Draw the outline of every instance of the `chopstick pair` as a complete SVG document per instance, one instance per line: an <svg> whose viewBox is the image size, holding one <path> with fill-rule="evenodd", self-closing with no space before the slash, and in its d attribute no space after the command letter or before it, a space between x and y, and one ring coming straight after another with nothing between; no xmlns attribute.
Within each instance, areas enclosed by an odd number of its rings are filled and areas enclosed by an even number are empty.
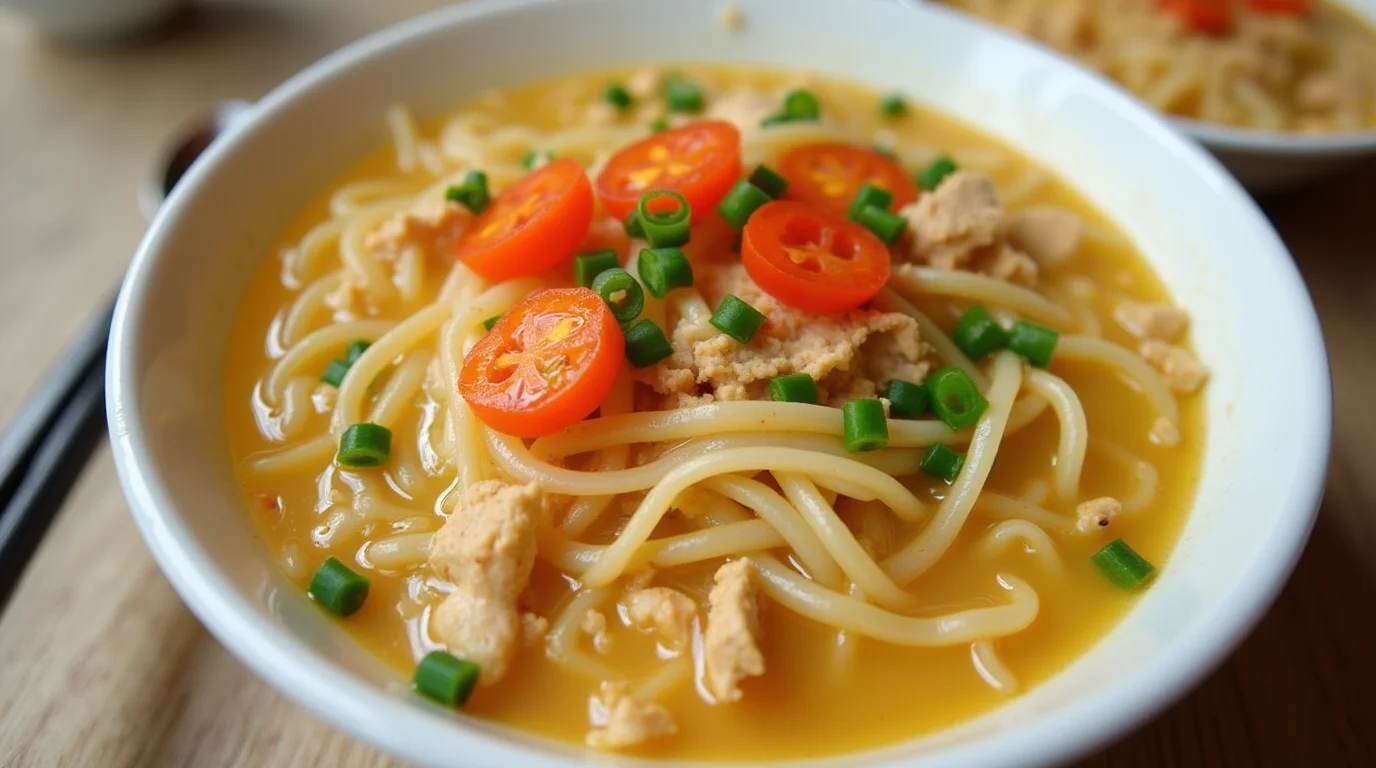
<svg viewBox="0 0 1376 768"><path fill-rule="evenodd" d="M113 304L90 323L24 405L14 421L0 437L0 612L5 607L33 554L105 432L104 401L105 358L113 313Z"/></svg>

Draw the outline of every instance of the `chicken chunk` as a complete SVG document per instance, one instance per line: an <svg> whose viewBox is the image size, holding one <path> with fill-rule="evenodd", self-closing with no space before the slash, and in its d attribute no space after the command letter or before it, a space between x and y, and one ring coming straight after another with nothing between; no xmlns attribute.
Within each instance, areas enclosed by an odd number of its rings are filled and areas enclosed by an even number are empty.
<svg viewBox="0 0 1376 768"><path fill-rule="evenodd" d="M1096 533L1108 527L1112 521L1122 510L1122 506L1119 501L1111 497L1101 497L1080 503L1076 508L1077 520L1076 528L1079 533L1086 534Z"/></svg>
<svg viewBox="0 0 1376 768"><path fill-rule="evenodd" d="M599 611L591 609L586 612L579 626L585 634L592 638L593 645L597 652L604 654L608 652L613 641L607 630L608 624L605 614Z"/></svg>
<svg viewBox="0 0 1376 768"><path fill-rule="evenodd" d="M1150 339L1168 341L1179 335L1187 326L1189 318L1184 311L1165 303L1145 303L1128 300L1122 302L1115 307L1113 315L1118 324L1131 334L1139 339Z"/></svg>
<svg viewBox="0 0 1376 768"><path fill-rule="evenodd" d="M1039 264L1026 254L1006 243L997 243L976 252L972 265L975 270L1001 280L1026 287L1036 286L1039 274Z"/></svg>
<svg viewBox="0 0 1376 768"><path fill-rule="evenodd" d="M592 706L594 726L585 739L588 746L598 749L617 749L635 746L651 739L674 734L677 728L672 716L668 710L659 704L641 701L628 694L625 683L604 683L601 696L595 698Z"/></svg>
<svg viewBox="0 0 1376 768"><path fill-rule="evenodd" d="M751 564L745 559L738 559L720 567L713 578L715 583L709 594L709 612L704 636L705 680L709 692L720 702L734 702L743 698L739 683L747 677L763 675L765 668L764 658L759 647L761 628L758 615L757 592Z"/></svg>
<svg viewBox="0 0 1376 768"><path fill-rule="evenodd" d="M920 383L927 373L929 348L920 338L915 320L903 314L862 311L817 315L790 308L762 291L738 264L698 266L697 283L709 305L716 306L726 294L732 293L767 316L766 323L748 344L743 344L705 324L700 325L685 317L670 332L673 354L657 365L635 371L635 377L669 399L669 407L679 407L717 400L761 399L765 395L770 378L802 372L817 380L824 404L836 404L852 398L874 396L885 381L896 377Z"/></svg>
<svg viewBox="0 0 1376 768"><path fill-rule="evenodd" d="M428 561L436 576L454 583L455 589L434 609L430 626L451 651L480 665L480 682L486 686L500 679L505 673L512 654L525 637L525 625L517 606L517 599L528 583L536 551L536 529L543 510L542 495L534 484L514 485L495 480L478 483L468 488L456 509L433 538Z"/></svg>
<svg viewBox="0 0 1376 768"><path fill-rule="evenodd" d="M959 171L948 176L932 193L922 195L916 202L903 207L899 212L909 222L908 233L905 240L908 260L944 269L953 269L965 266L975 251L996 242L1003 213L993 181L988 175L980 172Z"/></svg>
<svg viewBox="0 0 1376 768"><path fill-rule="evenodd" d="M1083 235L1084 225L1082 219L1073 212L1057 206L1040 205L1024 208L1009 214L1003 224L1003 235L1009 244L1033 258L1042 266L1054 266L1063 262L1074 254L1079 247Z"/></svg>
<svg viewBox="0 0 1376 768"><path fill-rule="evenodd" d="M1168 418L1162 416L1155 419L1148 435L1148 439L1155 445L1168 447L1178 445L1182 437L1178 427Z"/></svg>
<svg viewBox="0 0 1376 768"><path fill-rule="evenodd" d="M660 638L671 648L685 648L690 640L693 620L696 616L697 605L691 598L679 591L664 587L652 587L628 592L624 599L628 617L635 627L644 631L657 632Z"/></svg>
<svg viewBox="0 0 1376 768"><path fill-rule="evenodd" d="M375 230L367 235L364 241L365 249L376 258L393 260L407 250L416 250L427 260L450 259L454 244L472 221L473 215L460 204L441 199L422 202L411 208L394 214Z"/></svg>
<svg viewBox="0 0 1376 768"><path fill-rule="evenodd" d="M1158 340L1150 339L1140 343L1139 354L1161 373L1167 385L1172 389L1179 392L1193 392L1203 384L1208 375L1207 370L1186 348Z"/></svg>

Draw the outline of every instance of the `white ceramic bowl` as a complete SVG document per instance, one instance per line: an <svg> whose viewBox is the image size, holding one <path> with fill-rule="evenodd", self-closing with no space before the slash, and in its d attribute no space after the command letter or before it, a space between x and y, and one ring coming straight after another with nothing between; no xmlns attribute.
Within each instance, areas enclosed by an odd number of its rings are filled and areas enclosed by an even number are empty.
<svg viewBox="0 0 1376 768"><path fill-rule="evenodd" d="M1331 425L1325 353L1312 306L1284 247L1257 208L1215 161L1117 89L1038 49L936 8L912 10L878 0L738 0L746 23L735 33L719 27L715 3L674 0L473 0L373 35L312 66L268 95L250 118L199 161L158 214L137 254L120 298L109 358L109 417L118 469L138 524L163 571L200 619L238 658L291 698L338 726L416 764L546 768L628 762L541 740L427 704L408 694L406 682L364 651L279 573L245 515L225 446L219 377L230 324L248 276L289 216L353 159L384 141L382 112L400 100L426 113L453 106L487 87L510 85L566 71L657 59L708 60L804 67L903 91L973 124L1061 173L1132 236L1195 320L1194 341L1214 375L1207 392L1208 452L1195 513L1159 579L1120 625L1064 673L1001 709L942 734L872 753L812 765L990 767L1044 765L1074 757L1122 733L1182 694L1235 645L1265 610L1301 551L1320 496Z"/></svg>

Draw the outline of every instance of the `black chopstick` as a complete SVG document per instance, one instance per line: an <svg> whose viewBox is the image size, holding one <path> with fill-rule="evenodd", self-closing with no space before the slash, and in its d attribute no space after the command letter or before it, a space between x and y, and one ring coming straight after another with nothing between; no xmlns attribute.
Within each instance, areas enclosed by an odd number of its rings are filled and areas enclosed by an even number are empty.
<svg viewBox="0 0 1376 768"><path fill-rule="evenodd" d="M43 536L104 433L104 364L113 306L92 321L26 403L12 425L0 437L0 608L2 610Z"/></svg>

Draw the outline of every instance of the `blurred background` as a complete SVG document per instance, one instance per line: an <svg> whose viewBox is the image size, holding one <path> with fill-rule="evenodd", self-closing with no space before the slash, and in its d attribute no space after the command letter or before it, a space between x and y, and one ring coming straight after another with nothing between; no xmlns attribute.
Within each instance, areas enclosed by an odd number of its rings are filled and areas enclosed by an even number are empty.
<svg viewBox="0 0 1376 768"><path fill-rule="evenodd" d="M172 138L223 99L255 100L284 78L346 42L444 3L423 0L0 0L0 361L0 425L21 415L26 398L81 330L110 300L145 227L138 191L158 177ZM224 652L180 602L152 562L128 515L103 443L70 495L0 618L0 766L391 766L393 761L322 724L269 689ZM1376 387L1376 248L1375 163L1362 161L1309 185L1259 200L1291 248L1314 294L1329 345L1339 414L1327 500L1304 560L1273 611L1233 658L1194 694L1147 727L1086 763L1095 766L1376 766L1376 655L1370 652L1376 626L1376 462L1366 442L1376 429L1370 394ZM66 39L39 32L34 17Z"/></svg>

